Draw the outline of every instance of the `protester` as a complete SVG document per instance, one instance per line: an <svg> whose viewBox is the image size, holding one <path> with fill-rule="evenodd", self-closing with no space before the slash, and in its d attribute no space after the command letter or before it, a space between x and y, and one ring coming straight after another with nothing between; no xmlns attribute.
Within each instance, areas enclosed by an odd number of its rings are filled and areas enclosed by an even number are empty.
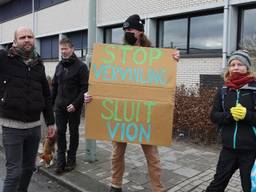
<svg viewBox="0 0 256 192"><path fill-rule="evenodd" d="M83 104L83 94L87 91L88 85L88 75L89 77L87 66L79 59L77 57L74 52L74 47L71 41L67 38L63 38L59 44L62 58L56 68L52 84L52 95L54 106L56 118L57 134L57 167L55 171L56 174L61 174L66 171L70 171L74 169L76 165L76 154L79 143L79 128L81 112ZM70 135L69 148L66 155L66 147L67 149L66 135L67 125L69 125L69 131Z"/></svg>
<svg viewBox="0 0 256 192"><path fill-rule="evenodd" d="M252 62L248 52L241 50L237 50L229 58L227 69L224 75L224 86L218 92L215 97L211 115L211 119L214 123L218 124L221 131L223 148L220 153L219 159L214 177L214 179L206 189L207 192L224 192L227 185L234 172L238 169L240 170L241 183L244 192L251 192L251 184L250 175L256 156L256 114L255 110L256 98L256 85L255 76L252 71Z"/></svg>
<svg viewBox="0 0 256 192"><path fill-rule="evenodd" d="M3 144L6 158L6 176L4 181L3 192L14 192L18 191L23 192L27 191L33 172L35 169L35 162L41 133L40 126L41 125L40 116L42 111L48 128L48 136L54 135L55 130L54 125L54 118L49 88L46 77L44 65L35 50L35 39L31 29L24 27L20 27L15 31L13 45L8 51L0 50L0 120L2 127Z"/></svg>
<svg viewBox="0 0 256 192"><path fill-rule="evenodd" d="M148 39L144 32L144 21L140 19L139 15L135 14L130 16L123 24L124 36L124 44L133 45L131 46L151 47L151 43ZM112 180L110 190L110 192L122 192L122 181L125 168L125 158L124 156L127 144L128 143L113 141L112 162ZM158 151L157 146L141 144L144 153L147 160L149 176L151 185L154 192L161 192L166 191L160 180L160 176L161 172L160 167L160 160ZM92 101L92 96L85 93L84 95L85 103ZM178 60L180 56L178 50L171 56Z"/></svg>

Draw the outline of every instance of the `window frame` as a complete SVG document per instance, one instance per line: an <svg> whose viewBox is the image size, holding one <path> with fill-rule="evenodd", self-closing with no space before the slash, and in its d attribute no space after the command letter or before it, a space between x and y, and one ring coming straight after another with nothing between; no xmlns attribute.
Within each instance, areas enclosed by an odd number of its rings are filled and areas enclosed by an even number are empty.
<svg viewBox="0 0 256 192"><path fill-rule="evenodd" d="M238 17L237 32L237 36L236 49L240 49L241 48L240 45L242 38L242 26L243 22L242 24L243 20L242 22L244 11L246 10L255 9L256 12L256 4L254 3L255 4L250 4L238 7Z"/></svg>
<svg viewBox="0 0 256 192"><path fill-rule="evenodd" d="M73 45L74 43L72 39L72 37L68 36L73 34L71 33L76 33L80 35L81 39L80 40L80 48L78 48L75 44L74 47L74 52L77 56L78 57L83 59L87 58L86 57L86 55L88 51L88 30L86 29L82 30L75 31L69 32L64 34L72 41ZM85 47L83 47L84 43L84 40L86 40L85 43L86 41ZM81 58L80 56L80 55L78 55L78 53L82 53L81 54ZM84 36L83 34L84 32Z"/></svg>
<svg viewBox="0 0 256 192"><path fill-rule="evenodd" d="M122 24L114 24L116 25L111 25L103 28L103 43L110 43L112 42L107 42L107 36L108 30L111 30L117 28L122 28ZM122 46L122 43L121 44Z"/></svg>
<svg viewBox="0 0 256 192"><path fill-rule="evenodd" d="M59 39L58 35L51 35L53 36L48 36L40 38L39 37L40 43L40 55L43 61L57 61L59 59ZM50 57L48 58L44 58L42 54L42 39L45 40L49 40L50 42ZM53 42L56 41L57 41L57 45L56 43L57 49L57 53L58 53L55 57L53 54L54 53L53 50Z"/></svg>
<svg viewBox="0 0 256 192"><path fill-rule="evenodd" d="M191 14L183 14L171 16L162 17L157 19L157 24L156 43L157 47L162 47L163 43L163 37L164 33L163 26L165 21L168 21L182 19L187 19L187 40L186 53L181 53L182 57L185 58L210 58L222 57L222 46L219 53L213 53L209 52L205 53L192 53L194 54L189 53L190 44L191 34L191 18L200 16L204 16L218 14L224 14L223 9L213 9L211 10L204 11L189 13ZM222 33L222 37L223 39L223 35ZM162 40L162 45L161 43Z"/></svg>

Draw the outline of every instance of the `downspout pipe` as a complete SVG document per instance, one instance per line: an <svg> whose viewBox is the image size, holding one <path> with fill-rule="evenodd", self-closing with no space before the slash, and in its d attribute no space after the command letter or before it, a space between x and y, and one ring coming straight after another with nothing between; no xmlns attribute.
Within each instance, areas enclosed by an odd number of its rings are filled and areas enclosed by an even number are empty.
<svg viewBox="0 0 256 192"><path fill-rule="evenodd" d="M32 0L32 30L34 34L35 35L36 35L35 32L35 2L36 1Z"/></svg>
<svg viewBox="0 0 256 192"><path fill-rule="evenodd" d="M93 49L93 45L96 41L96 17L97 1L95 0L89 0L89 4L88 19L89 17L88 26L88 45L87 43L88 51L86 57L86 65L90 67L92 57ZM86 150L85 153L85 161L90 162L94 162L97 160L96 157L96 140L86 138L85 145Z"/></svg>
<svg viewBox="0 0 256 192"><path fill-rule="evenodd" d="M229 0L224 0L224 15L223 32L223 43L222 58L223 62L222 60L222 68L223 70L226 66L227 62L227 54L228 38L228 32L229 16Z"/></svg>

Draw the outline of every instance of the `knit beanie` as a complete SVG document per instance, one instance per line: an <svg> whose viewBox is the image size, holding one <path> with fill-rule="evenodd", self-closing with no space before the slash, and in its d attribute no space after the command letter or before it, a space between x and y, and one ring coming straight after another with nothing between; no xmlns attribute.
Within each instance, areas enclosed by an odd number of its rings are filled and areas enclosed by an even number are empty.
<svg viewBox="0 0 256 192"><path fill-rule="evenodd" d="M123 24L123 30L130 28L139 30L140 31L144 32L144 21L140 19L140 16L136 14L129 16L125 21Z"/></svg>
<svg viewBox="0 0 256 192"><path fill-rule="evenodd" d="M229 65L231 61L234 60L238 60L240 61L248 67L246 68L250 68L252 66L252 62L251 58L248 53L247 51L240 50L236 50L238 51L233 52L230 57L228 61L228 63Z"/></svg>

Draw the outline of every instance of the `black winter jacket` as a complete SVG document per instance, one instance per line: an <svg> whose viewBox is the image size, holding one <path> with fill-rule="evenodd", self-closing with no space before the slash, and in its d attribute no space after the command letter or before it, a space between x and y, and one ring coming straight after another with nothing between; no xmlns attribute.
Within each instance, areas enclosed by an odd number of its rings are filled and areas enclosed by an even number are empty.
<svg viewBox="0 0 256 192"><path fill-rule="evenodd" d="M51 97L49 88L45 73L45 69L43 64L40 59L36 64L30 65L26 65L19 56L9 56L7 51L0 50L0 117L7 118L24 122L32 122L40 120L40 113L43 112L47 125L51 125L54 124L54 117L52 107Z"/></svg>
<svg viewBox="0 0 256 192"><path fill-rule="evenodd" d="M223 146L228 148L237 149L256 150L256 82L252 82L244 86L238 90L235 90L227 88L225 89L221 88L218 92L215 97L214 103L211 114L211 118L212 122L218 124L221 131L222 137L222 142ZM230 112L230 108L236 106L237 101L239 103L247 109L247 112L245 118L236 122L233 118Z"/></svg>
<svg viewBox="0 0 256 192"><path fill-rule="evenodd" d="M55 107L55 111L59 111L62 110L66 111L69 104L73 104L76 110L80 110L83 104L84 96L83 96L85 92L87 92L88 87L88 83L89 73L86 65L79 59L74 55L73 55L71 60L68 64L68 66L64 67L62 60L56 67L56 68L53 80L52 89L52 99Z"/></svg>

